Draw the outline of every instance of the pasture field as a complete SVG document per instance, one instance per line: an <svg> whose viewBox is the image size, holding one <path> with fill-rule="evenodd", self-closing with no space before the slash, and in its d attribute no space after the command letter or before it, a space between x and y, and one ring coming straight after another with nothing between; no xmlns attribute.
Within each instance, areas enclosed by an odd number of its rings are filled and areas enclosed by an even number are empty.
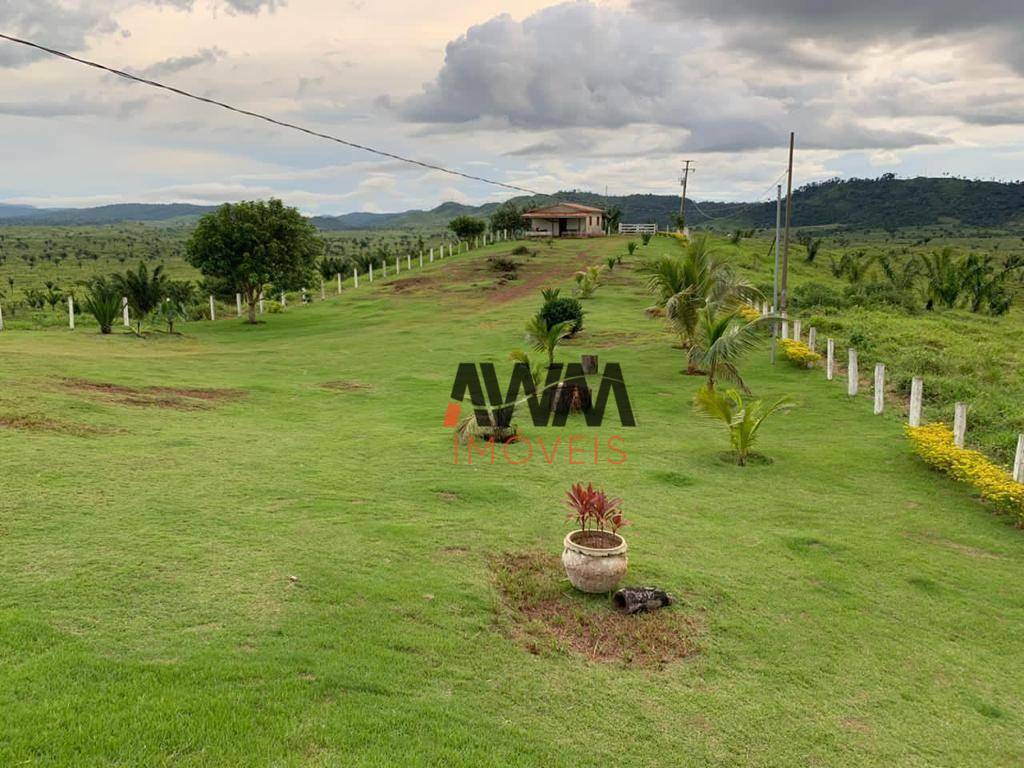
<svg viewBox="0 0 1024 768"><path fill-rule="evenodd" d="M623 436L624 464L558 453L553 461L455 463L451 431L441 425L458 363L494 361L503 379L544 286L570 287L574 270L625 250L622 238L539 245L538 256L521 256L518 278L499 285L485 258L512 246L491 247L270 316L253 328L233 319L185 324L183 336L47 328L0 333L0 764L46 766L730 766L1013 766L1024 761L1024 600L1020 588L1024 534L915 458L902 434L900 409L873 418L868 395L848 400L843 383L751 354L742 369L759 398L793 397L796 407L766 424L759 449L774 462L740 468L722 460L726 433L691 410L700 379L681 375L682 357L660 322L644 315L651 300L634 269L642 258L679 247L660 237L614 270L586 305L586 329L557 354L563 362L589 352L622 365L639 426L587 428L575 416L564 429L518 424L531 440ZM562 550L564 492L573 481L592 481L625 499L631 584L657 583L679 598L670 610L639 619L647 629L672 619L686 636L685 658L672 658L670 645L611 651L605 638L569 649L577 616L598 621L609 610L602 598L580 599L558 582L567 623L550 625L508 600L509 571L518 562L548 562ZM741 261L765 243L743 240L735 249ZM826 268L796 263L796 283ZM1020 321L1018 309L998 322L1001 334Z"/></svg>

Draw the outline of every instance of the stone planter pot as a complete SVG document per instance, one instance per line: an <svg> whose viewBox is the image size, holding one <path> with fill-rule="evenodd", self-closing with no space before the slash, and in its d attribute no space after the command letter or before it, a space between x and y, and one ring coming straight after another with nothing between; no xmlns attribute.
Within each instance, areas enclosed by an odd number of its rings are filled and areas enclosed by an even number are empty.
<svg viewBox="0 0 1024 768"><path fill-rule="evenodd" d="M604 593L612 591L618 584L626 572L628 564L627 551L627 542L617 533L577 530L565 535L562 559L563 566L570 581L576 589L588 593Z"/></svg>

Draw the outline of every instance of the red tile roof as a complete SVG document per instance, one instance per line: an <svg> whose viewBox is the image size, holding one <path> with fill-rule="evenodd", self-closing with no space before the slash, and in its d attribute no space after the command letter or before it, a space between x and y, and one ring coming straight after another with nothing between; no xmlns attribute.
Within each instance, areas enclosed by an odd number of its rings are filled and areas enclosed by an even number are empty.
<svg viewBox="0 0 1024 768"><path fill-rule="evenodd" d="M573 203L558 203L556 204L532 210L524 214L524 218L580 218L595 215L604 215L605 211L599 208L592 207Z"/></svg>

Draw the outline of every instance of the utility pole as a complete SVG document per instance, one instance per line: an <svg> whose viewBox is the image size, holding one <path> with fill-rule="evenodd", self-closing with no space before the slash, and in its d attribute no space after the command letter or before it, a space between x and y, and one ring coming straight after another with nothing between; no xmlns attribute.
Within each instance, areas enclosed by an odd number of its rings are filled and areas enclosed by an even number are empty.
<svg viewBox="0 0 1024 768"><path fill-rule="evenodd" d="M782 187L780 183L777 188L776 222L774 247L775 251L775 260L773 278L773 301L771 310L774 315L778 312L779 292L780 239L781 235L781 205ZM772 326L770 360L773 365L776 359L776 338L778 334L778 324L773 322Z"/></svg>
<svg viewBox="0 0 1024 768"><path fill-rule="evenodd" d="M685 205L687 188L688 176L691 171L695 172L695 161L691 160L684 160L684 165L681 176L682 194L680 209L680 230L685 230Z"/></svg>
<svg viewBox="0 0 1024 768"><path fill-rule="evenodd" d="M795 138L795 132L791 132L790 136L788 170L784 245L782 257L782 265L781 284L779 300L779 307L784 317L788 310L788 270L790 235L792 212L793 161Z"/></svg>

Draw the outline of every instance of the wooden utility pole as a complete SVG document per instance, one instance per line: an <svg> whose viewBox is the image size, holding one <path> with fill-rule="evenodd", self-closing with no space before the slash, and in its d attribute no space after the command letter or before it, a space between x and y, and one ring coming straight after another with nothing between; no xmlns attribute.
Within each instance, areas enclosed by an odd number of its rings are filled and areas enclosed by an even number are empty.
<svg viewBox="0 0 1024 768"><path fill-rule="evenodd" d="M793 154L794 156L795 133L791 132L790 136L788 170L785 226L784 239L784 248L782 256L782 270L780 283L779 310L784 316L788 310L788 263L792 214Z"/></svg>
<svg viewBox="0 0 1024 768"><path fill-rule="evenodd" d="M682 195L680 209L680 230L685 230L685 207L688 177L692 169L695 173L695 161L691 160L684 160L684 166L682 170L681 182L682 188Z"/></svg>

